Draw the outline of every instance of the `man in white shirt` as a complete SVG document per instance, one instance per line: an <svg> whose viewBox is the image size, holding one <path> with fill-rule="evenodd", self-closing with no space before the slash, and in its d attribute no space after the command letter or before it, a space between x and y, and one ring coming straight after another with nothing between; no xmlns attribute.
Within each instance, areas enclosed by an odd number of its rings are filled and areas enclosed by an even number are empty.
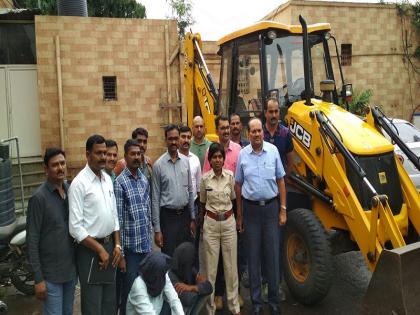
<svg viewBox="0 0 420 315"><path fill-rule="evenodd" d="M76 260L81 288L81 308L82 314L103 315L116 313L116 301L115 282L103 284L89 284L88 277L93 257L98 257L100 269L106 269L110 263L114 268L118 265L121 255L121 251L118 216L111 178L104 172L107 150L104 137L98 135L93 135L86 141L86 150L87 164L74 179L69 189L69 233L74 237L78 244L76 251Z"/></svg>
<svg viewBox="0 0 420 315"><path fill-rule="evenodd" d="M201 164L198 156L190 151L192 135L191 129L187 126L181 126L179 129L180 133L179 144L179 153L180 153L188 158L190 166L193 192L194 204L195 217L198 218L198 205L199 201L197 197L200 191L201 173ZM203 255L202 250L199 249L200 233L200 228L197 224L196 228L197 228L194 242L195 248L199 255L198 263L201 263L203 259Z"/></svg>
<svg viewBox="0 0 420 315"><path fill-rule="evenodd" d="M193 195L195 203L197 199L197 193L201 192L200 191L201 171L201 165L198 156L191 152L190 151L191 141L192 137L192 133L191 129L187 126L181 126L179 129L180 133L179 144L179 152L188 158L190 166L192 183ZM197 211L196 214L197 217Z"/></svg>

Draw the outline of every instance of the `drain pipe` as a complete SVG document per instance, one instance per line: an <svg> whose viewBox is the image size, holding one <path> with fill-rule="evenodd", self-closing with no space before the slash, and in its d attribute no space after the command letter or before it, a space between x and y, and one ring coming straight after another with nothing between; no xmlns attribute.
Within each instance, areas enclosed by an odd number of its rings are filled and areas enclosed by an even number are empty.
<svg viewBox="0 0 420 315"><path fill-rule="evenodd" d="M13 138L4 139L0 140L0 143L3 143L15 141L16 145L17 155L19 171L21 194L21 199L23 215L26 216L26 212L24 202L24 197L23 180L22 169L20 157L19 142L19 141L18 137L11 137Z"/></svg>

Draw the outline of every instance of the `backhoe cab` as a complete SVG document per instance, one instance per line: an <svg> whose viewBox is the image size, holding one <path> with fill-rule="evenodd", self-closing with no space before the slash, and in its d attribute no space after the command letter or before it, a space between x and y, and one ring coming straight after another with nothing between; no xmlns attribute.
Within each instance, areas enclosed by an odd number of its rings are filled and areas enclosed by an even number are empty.
<svg viewBox="0 0 420 315"><path fill-rule="evenodd" d="M265 101L270 97L277 97L286 122L293 136L294 156L288 194L288 220L284 235L283 264L285 279L292 294L303 304L313 304L324 298L330 288L332 271L332 254L353 250L360 250L368 266L374 272L362 309L365 314L416 314L420 308L420 301L415 294L420 293L420 278L417 271L420 261L420 199L417 191L394 152L394 147L381 133L384 129L399 146L405 145L387 124L387 120L378 108L371 108L364 121L337 104L346 104L352 93L351 85L345 83L339 62L333 66L330 51L331 46L338 57L338 50L327 23L308 25L301 16L299 25L285 25L280 23L264 21L226 36L220 40L221 69L218 93L214 88L213 82L200 52L195 47L201 46L199 36L188 34L185 45L186 57L185 70L188 116L190 126L194 115L202 113L209 132L214 132L214 115L238 113L244 125L253 117L262 117ZM338 91L334 72L338 68L342 90ZM416 155L408 154L409 158L420 169L420 164Z"/></svg>

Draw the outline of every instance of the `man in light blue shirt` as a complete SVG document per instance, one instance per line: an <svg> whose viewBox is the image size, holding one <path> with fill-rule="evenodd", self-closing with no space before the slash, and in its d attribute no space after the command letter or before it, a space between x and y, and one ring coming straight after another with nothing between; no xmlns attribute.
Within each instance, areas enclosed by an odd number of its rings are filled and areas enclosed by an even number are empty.
<svg viewBox="0 0 420 315"><path fill-rule="evenodd" d="M263 303L261 297L261 267L267 270L268 298L271 314L276 315L280 314L278 289L279 285L279 226L285 224L287 219L286 208L286 192L284 178L285 172L277 148L273 145L263 140L263 132L261 119L253 118L248 123L250 144L241 150L238 159L235 180L235 187L237 207L237 225L239 230L244 231L245 245L248 250L248 266L250 281L251 300L253 305L253 314L261 315ZM260 266L262 261L265 266Z"/></svg>

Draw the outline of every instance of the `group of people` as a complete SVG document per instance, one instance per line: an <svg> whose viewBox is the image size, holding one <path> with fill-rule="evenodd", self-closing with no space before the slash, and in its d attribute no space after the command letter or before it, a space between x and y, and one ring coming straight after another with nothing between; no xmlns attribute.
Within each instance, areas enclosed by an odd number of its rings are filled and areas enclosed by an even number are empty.
<svg viewBox="0 0 420 315"><path fill-rule="evenodd" d="M118 144L97 134L86 140L86 164L69 185L66 181L66 163L65 152L58 148L47 148L44 157L46 180L31 197L28 207L27 236L29 260L34 272L36 297L44 301L44 314L72 314L76 281L80 282L82 314L184 314L205 298L207 314L214 314L225 291L229 312L240 315L242 301L239 291L239 283L243 272L248 271L253 314L261 314L262 308L261 286L264 281L268 286L268 303L272 314L280 314L279 299L281 240L281 227L287 222L285 175L291 166L292 138L288 129L280 124L279 103L276 98L268 98L265 108L265 124L258 118L252 118L248 124L249 141L242 135L242 126L239 115L218 116L215 121L219 141L213 143L206 138L204 121L199 115L193 119L193 127L169 125L165 128L166 151L153 163L146 153L149 135L146 129L137 127L124 145L124 158L118 161Z"/></svg>

